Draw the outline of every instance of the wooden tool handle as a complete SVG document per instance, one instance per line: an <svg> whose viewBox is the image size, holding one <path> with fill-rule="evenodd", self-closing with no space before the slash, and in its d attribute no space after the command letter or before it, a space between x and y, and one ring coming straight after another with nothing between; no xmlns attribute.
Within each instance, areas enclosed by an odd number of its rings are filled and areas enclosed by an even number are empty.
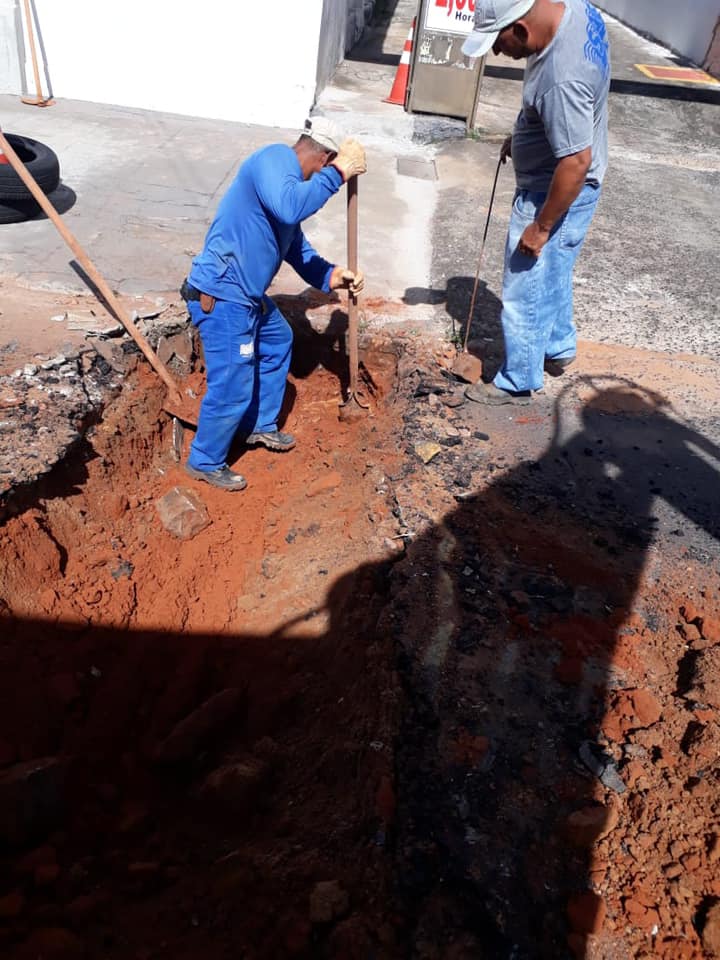
<svg viewBox="0 0 720 960"><path fill-rule="evenodd" d="M347 187L347 256L349 269L356 273L358 269L358 177L353 175L348 182ZM358 339L358 304L357 297L350 291L348 297L348 339L349 371L350 377L349 390L351 397L356 392L357 386L359 360Z"/></svg>
<svg viewBox="0 0 720 960"><path fill-rule="evenodd" d="M116 316L136 343L148 361L172 393L180 400L182 396L178 386L165 366L159 359L146 339L138 329L99 271L71 232L9 143L4 134L0 130L0 149L40 206L54 225L85 271L112 309Z"/></svg>

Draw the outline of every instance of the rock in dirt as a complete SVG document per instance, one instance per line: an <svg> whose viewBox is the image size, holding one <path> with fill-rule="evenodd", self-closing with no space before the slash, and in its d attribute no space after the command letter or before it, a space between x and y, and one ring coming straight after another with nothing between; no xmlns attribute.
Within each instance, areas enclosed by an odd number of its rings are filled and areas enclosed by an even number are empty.
<svg viewBox="0 0 720 960"><path fill-rule="evenodd" d="M662 708L659 702L649 691L641 689L637 689L630 692L631 700L635 717L638 725L643 727L647 727L651 726L659 720L662 714Z"/></svg>
<svg viewBox="0 0 720 960"><path fill-rule="evenodd" d="M262 797L263 789L269 780L269 764L255 757L249 757L227 763L213 771L207 778L202 788L202 795L241 816L249 813Z"/></svg>
<svg viewBox="0 0 720 960"><path fill-rule="evenodd" d="M720 957L720 902L713 905L708 911L702 933L702 939L703 947L707 955L714 958Z"/></svg>
<svg viewBox="0 0 720 960"><path fill-rule="evenodd" d="M566 828L568 837L573 844L580 847L588 847L609 834L614 828L618 821L618 812L616 808L598 805L583 808L571 814L567 819Z"/></svg>
<svg viewBox="0 0 720 960"><path fill-rule="evenodd" d="M236 688L230 688L219 692L211 697L184 719L180 721L169 735L158 747L155 754L158 762L166 764L181 763L192 759L201 747L214 735L233 722L237 727L238 717L246 702L245 692Z"/></svg>
<svg viewBox="0 0 720 960"><path fill-rule="evenodd" d="M454 394L456 395L443 395L442 399L442 403L449 408L453 409L465 405L465 398L461 395Z"/></svg>
<svg viewBox="0 0 720 960"><path fill-rule="evenodd" d="M310 918L313 923L328 923L341 916L347 911L349 904L349 898L347 893L338 882L339 881L322 881L317 883L310 894Z"/></svg>
<svg viewBox="0 0 720 960"><path fill-rule="evenodd" d="M0 775L0 843L11 845L21 845L40 838L42 834L53 828L62 816L63 808L63 791L66 768L57 758L44 758L14 765Z"/></svg>
<svg viewBox="0 0 720 960"><path fill-rule="evenodd" d="M606 736L611 740L621 742L629 731L650 727L657 723L662 714L662 707L658 700L649 691L641 689L616 691L609 704L602 722L602 728Z"/></svg>
<svg viewBox="0 0 720 960"><path fill-rule="evenodd" d="M435 380L423 379L418 385L414 394L415 398L445 394L448 392L449 386L446 380Z"/></svg>
<svg viewBox="0 0 720 960"><path fill-rule="evenodd" d="M62 928L49 927L36 930L18 950L16 956L18 960L82 960L86 957L86 953L83 942L74 934Z"/></svg>
<svg viewBox="0 0 720 960"><path fill-rule="evenodd" d="M18 889L4 896L0 897L0 919L5 920L11 919L20 915L24 908L25 904L25 898Z"/></svg>
<svg viewBox="0 0 720 960"><path fill-rule="evenodd" d="M161 521L166 530L174 536L182 540L189 540L193 538L210 525L211 521L204 504L196 495L186 488L175 487L156 501L156 507Z"/></svg>
<svg viewBox="0 0 720 960"><path fill-rule="evenodd" d="M331 492L341 486L343 481L342 476L338 471L330 471L309 485L306 490L306 497L311 498Z"/></svg>
<svg viewBox="0 0 720 960"><path fill-rule="evenodd" d="M14 865L15 872L22 876L29 877L34 875L38 869L44 867L57 864L57 852L55 848L48 845L43 845L29 852L16 861Z"/></svg>
<svg viewBox="0 0 720 960"><path fill-rule="evenodd" d="M715 708L720 710L720 646L713 646L698 654L692 668L691 684L685 695L689 699Z"/></svg>
<svg viewBox="0 0 720 960"><path fill-rule="evenodd" d="M415 444L415 452L425 464L429 463L434 457L441 453L443 448L440 444L432 442L423 442Z"/></svg>
<svg viewBox="0 0 720 960"><path fill-rule="evenodd" d="M702 619L702 615L693 602L688 600L680 609L681 614L686 623L691 624L697 623Z"/></svg>
<svg viewBox="0 0 720 960"><path fill-rule="evenodd" d="M682 747L687 756L696 760L701 764L715 761L720 754L720 728L717 723L713 722L706 724L692 722L688 727L682 742Z"/></svg>

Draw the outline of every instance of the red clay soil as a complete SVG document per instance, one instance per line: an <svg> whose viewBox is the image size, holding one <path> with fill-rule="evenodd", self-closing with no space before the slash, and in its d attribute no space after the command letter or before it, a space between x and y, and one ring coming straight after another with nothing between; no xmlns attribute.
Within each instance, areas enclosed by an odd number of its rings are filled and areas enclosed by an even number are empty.
<svg viewBox="0 0 720 960"><path fill-rule="evenodd" d="M83 452L54 472L0 532L3 611L0 680L0 803L3 861L0 915L2 956L45 957L352 956L374 943L394 940L393 924L386 927L384 823L392 814L390 727L395 701L390 652L366 629L382 608L385 569L396 529L382 477L397 458L388 413L349 426L338 423L338 379L321 370L296 384L287 427L298 431L298 450L287 457L248 451L237 465L248 476L248 491L235 497L193 482L170 460L168 430L154 379L147 373L105 417ZM155 501L175 485L192 488L205 503L213 523L192 541L177 541L160 526ZM396 359L378 353L375 378L391 387ZM375 564L354 574L361 559Z"/></svg>
<svg viewBox="0 0 720 960"><path fill-rule="evenodd" d="M284 456L238 450L249 489L234 496L192 483L169 458L168 426L153 379L142 371L73 458L16 500L0 531L0 948L12 958L404 958L462 960L720 957L720 732L720 574L717 560L716 423L682 423L647 388L578 378L568 396L550 395L521 410L470 408L419 341L400 349L388 340L369 345L364 362L378 389L370 418L338 424L337 377L311 363L293 381L287 427L298 435L298 450ZM190 541L176 540L160 524L155 501L178 484L201 497L213 522Z"/></svg>

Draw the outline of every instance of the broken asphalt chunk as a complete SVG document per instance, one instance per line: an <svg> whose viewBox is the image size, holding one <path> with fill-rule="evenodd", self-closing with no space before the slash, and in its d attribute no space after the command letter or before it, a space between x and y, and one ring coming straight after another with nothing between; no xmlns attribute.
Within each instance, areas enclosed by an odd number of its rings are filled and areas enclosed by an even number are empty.
<svg viewBox="0 0 720 960"><path fill-rule="evenodd" d="M627 788L619 773L617 766L612 756L608 754L597 744L591 741L584 741L581 745L579 751L579 757L588 770L596 776L605 787L619 794L625 793Z"/></svg>

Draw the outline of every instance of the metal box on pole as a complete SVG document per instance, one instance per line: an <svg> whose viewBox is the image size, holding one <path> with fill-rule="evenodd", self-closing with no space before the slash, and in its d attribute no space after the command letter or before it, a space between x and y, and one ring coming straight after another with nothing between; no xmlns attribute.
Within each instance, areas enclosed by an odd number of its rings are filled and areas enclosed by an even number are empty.
<svg viewBox="0 0 720 960"><path fill-rule="evenodd" d="M473 125L485 62L485 58L468 58L462 54L462 45L473 27L475 0L420 0L411 62L407 106L409 112L421 112L463 119L469 128Z"/></svg>

